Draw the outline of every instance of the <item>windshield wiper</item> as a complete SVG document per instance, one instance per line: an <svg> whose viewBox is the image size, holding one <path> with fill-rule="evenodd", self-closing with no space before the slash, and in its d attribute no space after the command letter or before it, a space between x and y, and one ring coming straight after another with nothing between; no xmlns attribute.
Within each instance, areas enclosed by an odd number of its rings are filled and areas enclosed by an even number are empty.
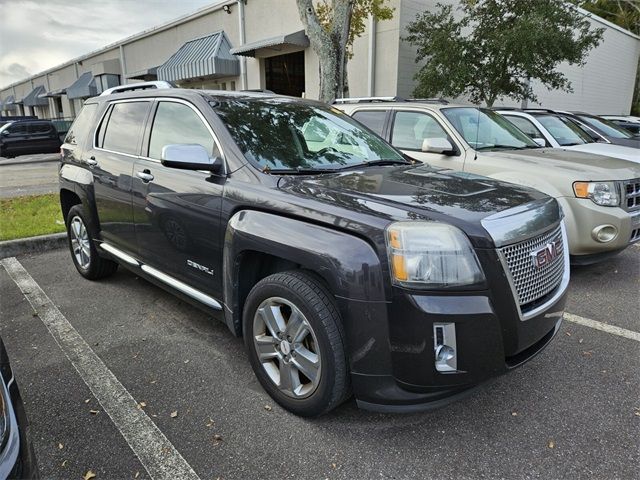
<svg viewBox="0 0 640 480"><path fill-rule="evenodd" d="M263 173L276 174L293 174L308 175L315 174L334 173L339 169L333 168L325 168L303 167L297 167L293 168L274 169L268 168L263 169Z"/></svg>
<svg viewBox="0 0 640 480"><path fill-rule="evenodd" d="M498 144L494 145L489 145L476 148L477 151L492 149L502 149L517 150L521 150L531 148L543 148L536 145L537 146L523 146L505 145Z"/></svg>
<svg viewBox="0 0 640 480"><path fill-rule="evenodd" d="M409 160L391 159L381 159L377 160L367 161L345 166L338 169L343 170L353 168L358 168L372 166L386 166L399 164L402 165L412 165L415 163Z"/></svg>

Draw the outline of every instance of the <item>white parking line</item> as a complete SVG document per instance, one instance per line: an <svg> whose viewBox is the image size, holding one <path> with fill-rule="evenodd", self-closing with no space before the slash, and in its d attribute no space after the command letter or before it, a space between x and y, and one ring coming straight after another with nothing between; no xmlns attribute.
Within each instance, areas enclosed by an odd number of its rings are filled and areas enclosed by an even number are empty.
<svg viewBox="0 0 640 480"><path fill-rule="evenodd" d="M640 333L622 328L597 321L569 313L565 313L563 318L568 321L612 334L640 342Z"/></svg>
<svg viewBox="0 0 640 480"><path fill-rule="evenodd" d="M157 480L164 479L171 480L176 479L199 480L198 476L186 461L148 416L139 408L137 402L90 347L53 303L15 257L0 260L0 262L24 295L88 387L123 436L150 476Z"/></svg>

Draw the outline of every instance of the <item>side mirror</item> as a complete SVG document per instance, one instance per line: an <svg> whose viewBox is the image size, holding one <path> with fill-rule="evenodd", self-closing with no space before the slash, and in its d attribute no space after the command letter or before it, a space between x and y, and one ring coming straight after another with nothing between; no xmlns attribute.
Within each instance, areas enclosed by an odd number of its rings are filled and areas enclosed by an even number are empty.
<svg viewBox="0 0 640 480"><path fill-rule="evenodd" d="M219 157L211 158L208 152L202 145L196 144L169 144L162 147L161 160L162 165L172 168L191 170L207 170L217 174L222 168L222 159Z"/></svg>
<svg viewBox="0 0 640 480"><path fill-rule="evenodd" d="M451 143L445 138L425 138L423 141L421 150L424 152L444 154L453 153L454 149Z"/></svg>
<svg viewBox="0 0 640 480"><path fill-rule="evenodd" d="M546 146L546 142L545 139L536 137L537 138L533 138L534 142L539 145L539 146L544 147Z"/></svg>

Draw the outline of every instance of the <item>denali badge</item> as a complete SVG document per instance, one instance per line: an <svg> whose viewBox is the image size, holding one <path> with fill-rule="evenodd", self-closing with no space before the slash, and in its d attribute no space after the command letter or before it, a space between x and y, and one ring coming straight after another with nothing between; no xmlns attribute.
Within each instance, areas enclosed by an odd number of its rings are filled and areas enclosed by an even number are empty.
<svg viewBox="0 0 640 480"><path fill-rule="evenodd" d="M562 240L555 240L543 246L537 250L531 252L532 260L534 266L539 269L551 263L559 254L558 244Z"/></svg>
<svg viewBox="0 0 640 480"><path fill-rule="evenodd" d="M187 265L191 267L199 270L203 272L212 276L214 275L214 274L213 270L205 266L199 264L191 260L187 259Z"/></svg>

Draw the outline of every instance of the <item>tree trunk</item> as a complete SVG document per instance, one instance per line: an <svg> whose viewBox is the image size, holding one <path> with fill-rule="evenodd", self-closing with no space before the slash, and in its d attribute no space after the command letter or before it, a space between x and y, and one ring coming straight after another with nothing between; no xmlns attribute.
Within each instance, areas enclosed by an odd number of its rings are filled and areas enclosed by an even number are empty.
<svg viewBox="0 0 640 480"><path fill-rule="evenodd" d="M328 30L324 29L318 19L312 0L296 0L301 20L304 26L312 48L319 57L320 69L320 88L319 99L331 104L343 90L344 78L346 73L344 60L353 5L351 0L333 0L333 16L331 24Z"/></svg>

